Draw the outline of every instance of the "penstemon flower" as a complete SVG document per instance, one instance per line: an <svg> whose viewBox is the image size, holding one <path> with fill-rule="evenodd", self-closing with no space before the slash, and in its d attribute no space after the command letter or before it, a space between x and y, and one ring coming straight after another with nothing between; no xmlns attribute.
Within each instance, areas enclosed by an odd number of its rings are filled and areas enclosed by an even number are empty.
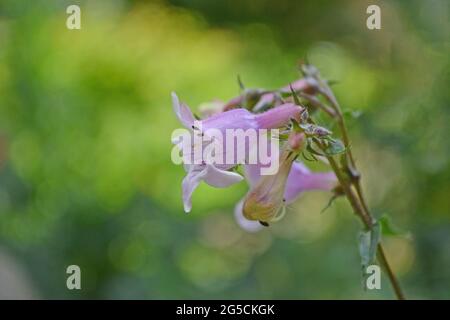
<svg viewBox="0 0 450 320"><path fill-rule="evenodd" d="M332 171L326 172L313 172L305 166L302 162L295 160L292 164L284 188L283 202L283 207L293 203L305 192L314 191L332 191L338 184L336 176ZM258 221L251 220L244 216L243 209L243 203L245 199L241 199L236 206L234 212L237 223L244 229L251 232L260 230L262 227L261 223ZM259 175L260 170L259 165L245 165L245 178L252 189L264 176ZM284 213L282 211L278 213Z"/></svg>
<svg viewBox="0 0 450 320"><path fill-rule="evenodd" d="M173 92L172 97L174 110L181 123L189 130L190 135L209 135L208 130L212 129L222 134L228 129L255 130L281 128L281 133L278 137L282 144L280 153L279 144L271 145L269 153L276 155L277 169L268 174L263 170L269 164L261 162L243 162L239 159L230 163L207 162L213 155L208 153L194 156L194 163L184 163L187 174L182 183L184 208L187 213L191 210L191 197L194 190L202 180L213 187L226 187L243 179L241 175L229 170L240 164L244 164L245 176L250 188L247 194L235 207L235 216L240 226L249 231L256 231L280 219L286 211L286 205L294 202L303 192L317 190L334 192L332 200L338 196L345 195L357 217L361 219L365 229L360 233L360 251L363 270L370 264L378 261L385 269L398 299L404 299L404 294L389 264L380 239L383 221L378 221L372 216L363 194L362 187L360 182L361 176L356 167L356 162L351 150L348 132L344 122L343 113L328 81L322 79L316 67L305 63L300 67L304 77L278 90L246 89L239 83L243 93L239 96L222 105L217 103L210 116L197 121L187 105L181 103ZM326 159L333 172L313 173L298 159L300 155L311 161ZM188 139L172 141L183 150L183 156L191 157L197 146L210 146L212 142L201 140L199 144ZM342 141L334 137L331 131L315 123L319 118L314 114L324 112L337 125ZM253 147L259 149L263 146L258 139ZM299 96L307 102L307 108L302 107ZM227 145L223 139L218 145Z"/></svg>
<svg viewBox="0 0 450 320"><path fill-rule="evenodd" d="M300 114L303 110L301 107L291 103L284 104L263 113L258 114L254 114L247 110L242 108L234 109L213 115L203 120L196 120L188 106L180 102L176 94L172 92L172 99L174 111L181 123L193 134L202 135L209 130L213 130L221 132L225 136L226 129L238 129L247 130L270 129L283 127L292 119L299 118ZM185 163L185 169L187 174L182 183L184 210L188 213L192 208L191 200L192 194L202 180L211 186L220 188L227 187L242 180L243 176L228 170L234 167L240 162L238 158L235 163L212 164L205 161L208 155L201 154L197 157L194 150L196 146L192 144L192 139L174 139L174 143L183 151L190 150L189 156L193 155L195 159L190 163ZM227 141L222 141L225 146ZM222 154L222 158L227 156Z"/></svg>
<svg viewBox="0 0 450 320"><path fill-rule="evenodd" d="M294 161L297 157L302 147L302 141L304 138L304 134L292 132L288 141L295 140L301 141L298 143L296 142L294 146L289 143L285 144L283 151L280 156L280 164L278 172L274 175L269 175L261 177L257 183L251 188L244 200L243 207L243 214L246 219L258 221L264 224L277 220L283 210L285 200L284 195L285 188L288 176ZM298 140L296 137L292 138L293 135L299 135Z"/></svg>
<svg viewBox="0 0 450 320"><path fill-rule="evenodd" d="M321 190L330 191L336 187L337 181L335 174L332 172L318 173L313 173L301 162L295 161L302 147L304 137L303 133L291 133L287 145L281 155L279 171L275 175L269 176L260 176L259 165L245 165L245 176L251 188L249 192L245 198L239 202L235 209L235 213L238 223L245 229L252 231L259 230L258 221L264 225L270 222L274 222L280 219L285 211L285 206L292 203L298 198L300 194L306 191Z"/></svg>

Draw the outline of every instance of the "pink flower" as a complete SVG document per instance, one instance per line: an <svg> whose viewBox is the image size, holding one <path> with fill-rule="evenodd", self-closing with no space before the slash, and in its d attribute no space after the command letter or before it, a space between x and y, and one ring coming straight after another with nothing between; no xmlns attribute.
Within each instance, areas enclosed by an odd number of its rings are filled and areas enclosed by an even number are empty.
<svg viewBox="0 0 450 320"><path fill-rule="evenodd" d="M212 129L221 131L224 135L226 129L270 129L282 127L288 123L291 118L298 119L303 109L291 103L281 105L266 112L258 114L254 114L245 109L240 108L231 110L216 114L202 120L196 120L188 106L180 102L176 94L172 92L172 99L174 111L180 121L185 127L193 132L200 127L202 132ZM202 180L211 186L220 188L227 187L242 180L242 176L234 172L227 171L238 164L213 164L203 163L201 164L185 164L185 169L187 174L182 183L184 210L190 212L192 205L191 200L192 194ZM176 143L182 150L192 150L192 144L184 145L184 140Z"/></svg>
<svg viewBox="0 0 450 320"><path fill-rule="evenodd" d="M293 162L297 156L295 152L285 149L280 157L280 165L277 173L273 175L264 175L257 179L251 187L244 200L242 212L245 218L249 220L264 222L270 222L276 219L283 208L285 200L284 196L286 184Z"/></svg>
<svg viewBox="0 0 450 320"><path fill-rule="evenodd" d="M258 112L265 109L282 104L282 102L281 98L278 94L270 92L263 94L253 108L253 112Z"/></svg>
<svg viewBox="0 0 450 320"><path fill-rule="evenodd" d="M287 205L295 202L302 193L308 191L331 191L337 184L337 180L335 174L332 172L322 172L318 173L312 172L302 163L294 160L291 167L288 175L286 179L283 194L284 203L281 205ZM243 209L243 199L236 205L235 212L235 216L238 224L244 229L248 231L253 232L260 230L262 227L258 221L250 220L244 216ZM251 188L254 188L261 180L268 176L260 177L260 165L245 165L245 176ZM275 183L268 186L267 192L277 192L269 189L280 188L279 184ZM281 177L282 179L278 178L278 180L285 180ZM279 189L278 191L278 196L279 198ZM280 210L281 206L277 209Z"/></svg>
<svg viewBox="0 0 450 320"><path fill-rule="evenodd" d="M310 78L301 78L284 87L280 90L283 93L291 93L291 87L296 92L304 92L310 94L314 94L317 90L317 84L314 79Z"/></svg>

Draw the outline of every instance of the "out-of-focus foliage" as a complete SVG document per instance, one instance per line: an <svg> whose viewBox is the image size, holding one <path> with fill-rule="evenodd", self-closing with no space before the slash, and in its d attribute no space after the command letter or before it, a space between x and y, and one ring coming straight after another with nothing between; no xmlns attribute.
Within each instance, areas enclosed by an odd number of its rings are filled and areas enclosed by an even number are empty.
<svg viewBox="0 0 450 320"><path fill-rule="evenodd" d="M322 213L330 195L320 193L304 194L281 222L257 234L247 234L234 223L232 210L246 190L245 182L228 189L213 189L203 184L194 194L192 214L183 214L180 187L184 172L170 160L172 130L180 126L171 110L170 91L175 90L194 110L201 102L217 98L224 100L238 94L237 73L248 87L278 88L297 78L296 63L304 57L319 67L325 77L338 81L334 88L344 110L363 112L357 119L349 118L354 152L363 174L364 187L372 209L378 217L387 213L401 230L409 230L412 237L383 237L388 255L410 298L450 298L450 150L449 146L450 98L449 2L445 1L375 1L382 9L382 30L372 31L365 28L367 1L206 1L51 1L1 0L0 13L0 250L22 265L36 297L53 298L392 298L388 282L383 282L381 291L363 291L356 236L361 227L343 198ZM82 291L66 290L66 266L77 263L82 269ZM65 7L76 2L82 10L82 30L67 30ZM0 268L6 268L2 257Z"/></svg>

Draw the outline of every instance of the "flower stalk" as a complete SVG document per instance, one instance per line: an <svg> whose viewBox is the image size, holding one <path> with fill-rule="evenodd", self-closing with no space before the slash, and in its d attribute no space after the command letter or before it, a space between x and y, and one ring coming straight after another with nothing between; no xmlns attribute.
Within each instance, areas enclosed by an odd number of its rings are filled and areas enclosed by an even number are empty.
<svg viewBox="0 0 450 320"><path fill-rule="evenodd" d="M214 128L222 132L228 129L246 129L277 128L283 130L279 138L284 142L281 156L276 158L281 164L277 171L270 175L262 175L260 171L263 167L263 163L244 163L245 178L250 186L249 193L236 205L235 216L239 225L246 230L253 232L278 220L284 215L286 206L296 200L301 193L314 190L334 191L333 199L341 195L345 195L353 210L365 227L365 233L370 233L370 245L368 256L361 252L363 267L376 258L385 271L398 299L405 299L401 286L388 261L383 247L379 239L380 223L372 216L363 193L361 179L352 150L349 136L342 110L328 82L320 77L318 70L313 65L303 64L301 67L304 77L278 90L252 89L245 89L240 80L239 84L243 93L218 107L212 115L199 121L195 120L187 105L180 103L177 96L173 95L174 110L181 123L188 129L194 122L202 124L203 128ZM225 166L216 163L210 164L184 165L188 173L183 182L183 198L186 212L191 210L191 194L201 181L215 187L226 187L243 179L240 175L231 170L242 162L238 161ZM341 140L332 137L333 132L316 124L309 114L322 111L336 123ZM300 154L307 160L317 161L316 155L323 160L327 159L332 171L316 173L309 170L302 162L297 159ZM299 97L307 101L310 108L304 108ZM191 144L186 144L186 153L190 154ZM312 160L307 158L305 152L311 156Z"/></svg>
<svg viewBox="0 0 450 320"><path fill-rule="evenodd" d="M328 84L320 79L317 73L314 76L319 84L319 91L326 99L331 104L331 108L323 104L315 96L313 101L323 110L337 121L345 148L346 152L343 154L345 167L343 168L351 179L346 179L333 156L326 156L340 183L345 194L355 213L362 221L367 229L372 231L376 222L370 212L366 201L364 197L361 185L361 175L357 169L353 154L352 153L348 132L340 106L334 94ZM399 282L388 261L382 243L377 243L377 258L387 274L397 299L404 300L405 296ZM321 141L315 140L319 147L324 151L325 147Z"/></svg>

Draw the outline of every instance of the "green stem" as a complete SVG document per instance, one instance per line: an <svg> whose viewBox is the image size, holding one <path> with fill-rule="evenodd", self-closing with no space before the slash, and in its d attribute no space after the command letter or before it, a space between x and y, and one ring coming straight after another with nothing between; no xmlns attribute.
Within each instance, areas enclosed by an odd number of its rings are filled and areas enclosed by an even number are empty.
<svg viewBox="0 0 450 320"><path fill-rule="evenodd" d="M335 160L332 156L328 156L327 158L341 185L356 215L360 217L366 227L371 231L375 222L369 212L366 212L358 198L353 191L343 175L337 164ZM386 271L387 275L396 295L397 299L404 300L405 298L399 283L388 261L381 243L378 243L377 250L377 256L380 263Z"/></svg>
<svg viewBox="0 0 450 320"><path fill-rule="evenodd" d="M328 160L340 183L354 211L361 219L365 225L370 231L373 228L374 220L370 212L363 194L360 179L360 175L356 168L356 164L350 147L350 142L348 133L342 113L341 109L333 93L327 84L322 82L323 88L321 92L330 103L335 113L342 136L343 142L346 148L346 156L348 156L350 167L345 169L350 172L351 178L350 182L346 180L335 160L332 156L327 156ZM393 271L388 261L385 253L382 244L378 242L377 251L377 256L380 263L383 267L387 274L396 296L400 300L404 300L405 296L402 290L398 280ZM352 184L356 191L356 196L352 189ZM319 142L319 146L323 149L323 145Z"/></svg>

